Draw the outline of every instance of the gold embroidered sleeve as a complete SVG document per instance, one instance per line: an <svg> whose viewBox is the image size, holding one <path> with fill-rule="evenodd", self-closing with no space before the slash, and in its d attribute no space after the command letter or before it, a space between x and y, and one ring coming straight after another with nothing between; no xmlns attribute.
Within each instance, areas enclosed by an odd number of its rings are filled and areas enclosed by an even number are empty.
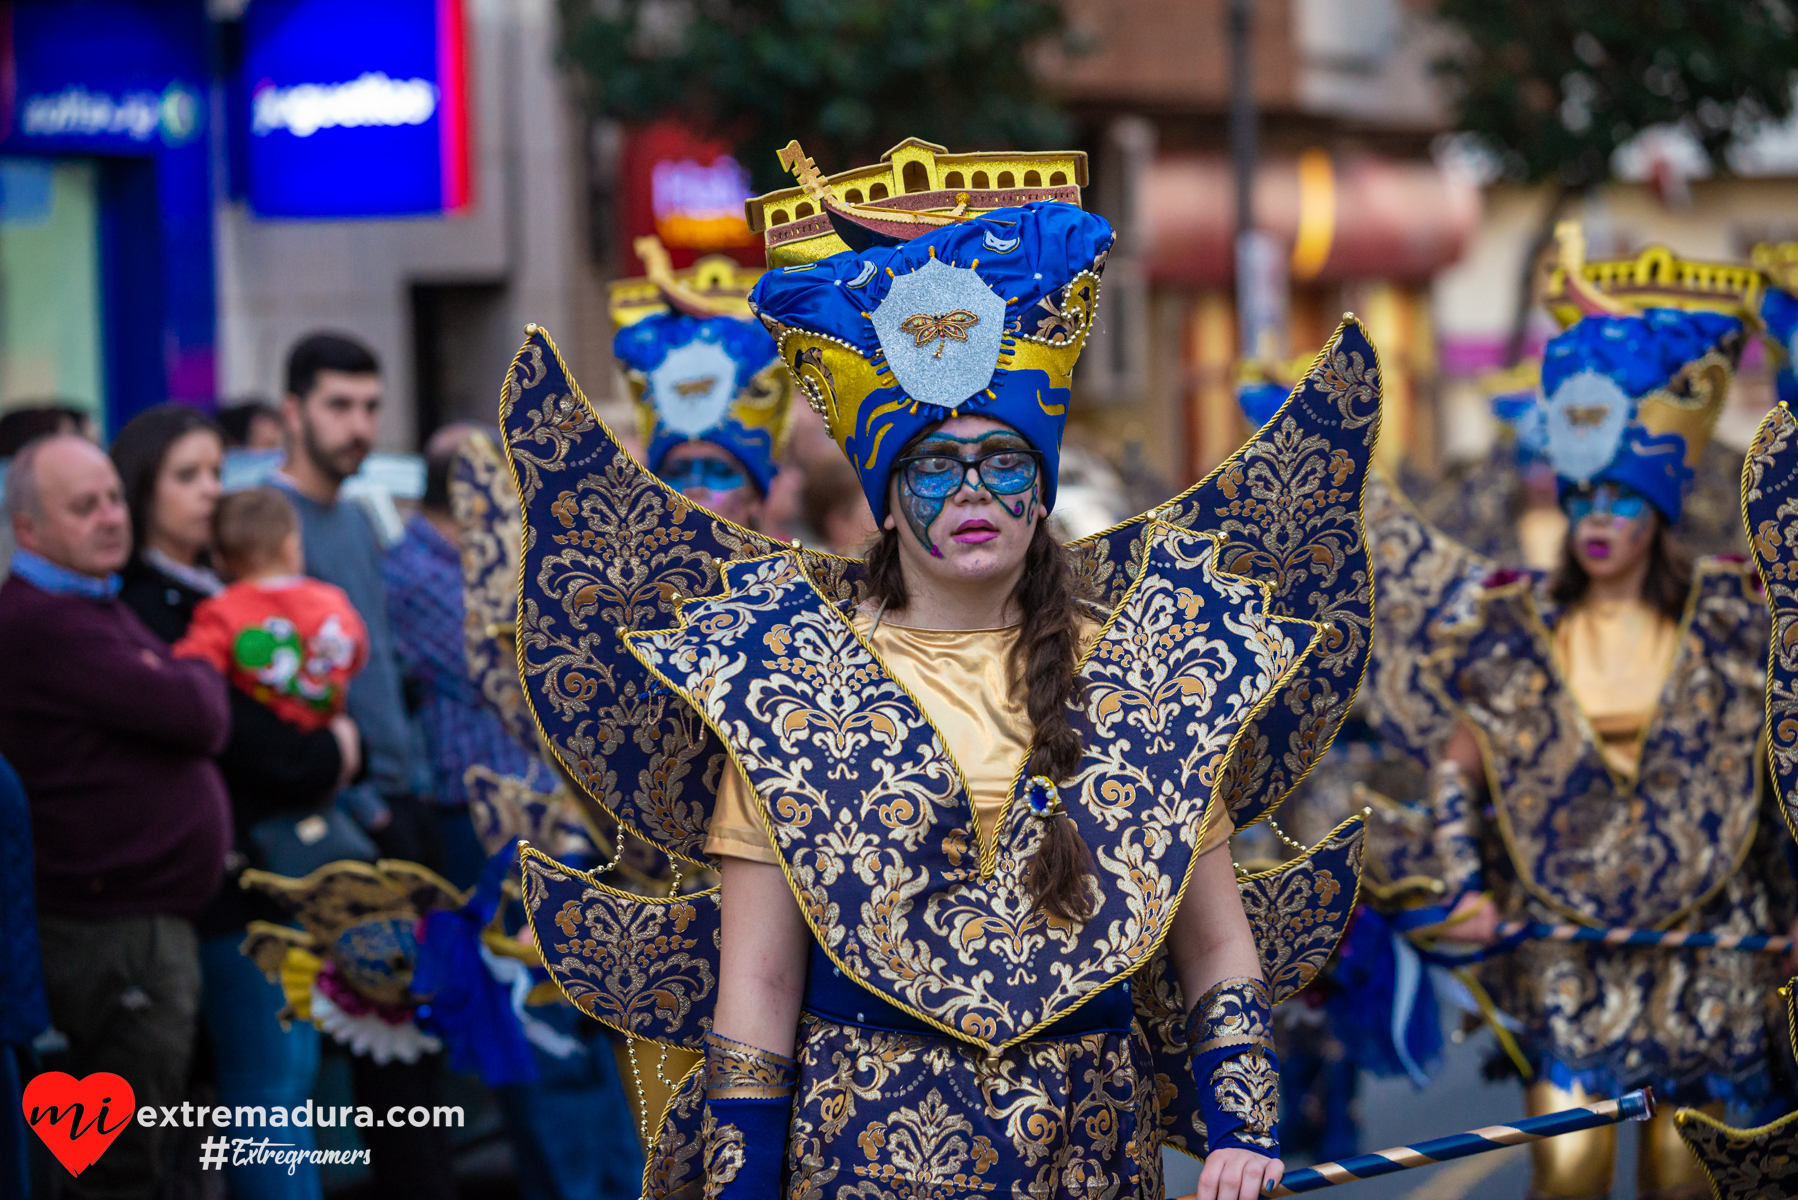
<svg viewBox="0 0 1798 1200"><path fill-rule="evenodd" d="M1268 1020L1272 1004L1269 986L1260 978L1234 977L1219 982L1202 995L1189 1014L1187 1034L1194 1058L1219 1050L1248 1046L1274 1047Z"/></svg>
<svg viewBox="0 0 1798 1200"><path fill-rule="evenodd" d="M706 1057L704 1094L707 1100L732 1099L776 1099L792 1095L796 1082L796 1062L792 1059L709 1032L705 1035Z"/></svg>

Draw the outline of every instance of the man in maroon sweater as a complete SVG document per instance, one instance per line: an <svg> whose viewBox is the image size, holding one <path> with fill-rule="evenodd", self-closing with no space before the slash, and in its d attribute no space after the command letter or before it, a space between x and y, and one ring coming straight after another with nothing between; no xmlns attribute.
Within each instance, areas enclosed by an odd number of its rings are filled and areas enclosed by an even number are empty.
<svg viewBox="0 0 1798 1200"><path fill-rule="evenodd" d="M60 434L31 443L14 458L6 483L6 507L18 548L0 595L0 751L18 770L30 803L46 987L53 1026L69 1039L68 1063L53 1063L79 1078L96 1071L115 1072L132 1085L138 1106L180 1104L193 1043L200 984L194 917L219 886L231 840L226 792L213 761L230 732L226 683L209 665L175 658L118 598L118 575L130 550L130 528L119 479L107 455L82 438ZM153 1196L172 1135L133 1123L94 1165L67 1186L74 1195Z"/></svg>

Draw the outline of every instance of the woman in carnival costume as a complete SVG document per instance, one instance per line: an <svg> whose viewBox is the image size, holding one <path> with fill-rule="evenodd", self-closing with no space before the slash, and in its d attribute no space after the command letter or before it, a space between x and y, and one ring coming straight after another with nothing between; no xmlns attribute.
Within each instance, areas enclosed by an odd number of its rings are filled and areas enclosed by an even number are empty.
<svg viewBox="0 0 1798 1200"><path fill-rule="evenodd" d="M501 411L526 518L519 660L526 697L559 761L625 828L681 860L721 866L720 888L646 899L527 850L525 899L550 972L583 1012L667 1049L704 1048L661 1119L644 1185L647 1197L1160 1196L1163 1144L1206 1156L1200 1195L1243 1200L1280 1177L1271 1006L1312 979L1339 939L1357 887L1360 841L1354 821L1278 872L1238 878L1224 849L1231 829L1265 816L1327 748L1364 667L1372 604L1359 497L1378 426L1378 369L1363 330L1347 320L1274 423L1201 485L1121 527L1064 548L1046 533L1074 365L1091 325L1111 228L1078 207L1083 155L956 155L910 140L875 165L823 179L794 145L783 155L802 186L750 202L773 264L751 296L785 363L852 463L883 533L865 563L778 544L695 508L647 479L596 422L540 331L514 361Z"/></svg>
<svg viewBox="0 0 1798 1200"><path fill-rule="evenodd" d="M789 426L789 377L778 361L774 344L750 312L746 296L759 274L720 256L708 257L687 271L673 272L667 251L655 237L643 237L634 246L646 269L646 277L616 281L610 286L610 311L616 327L613 354L623 366L635 399L646 464L673 489L728 520L752 528L758 527Z"/></svg>
<svg viewBox="0 0 1798 1200"><path fill-rule="evenodd" d="M1585 264L1577 226L1561 229L1562 266L1551 279L1550 306L1568 328L1548 344L1542 370L1542 419L1570 526L1560 569L1547 575L1500 572L1430 528L1381 484L1369 490L1369 530L1376 540L1380 618L1369 690L1383 734L1432 769L1435 870L1447 885L1444 906L1412 923L1439 939L1487 945L1478 975L1494 1004L1523 1025L1518 1058L1531 1115L1650 1084L1668 1105L1645 1129L1637 1166L1640 1196L1706 1196L1706 1181L1673 1129L1673 1104L1752 1110L1770 1099L1763 1004L1783 980L1776 958L1724 949L1626 948L1548 941L1492 945L1499 921L1728 933L1785 932L1794 908L1781 819L1760 793L1768 621L1753 570L1737 560L1682 560L1667 535L1721 407L1757 296L1754 271L1679 262L1657 247L1633 262ZM1532 1195L1568 1199L1610 1195L1616 1135L1607 1127L1534 1144Z"/></svg>

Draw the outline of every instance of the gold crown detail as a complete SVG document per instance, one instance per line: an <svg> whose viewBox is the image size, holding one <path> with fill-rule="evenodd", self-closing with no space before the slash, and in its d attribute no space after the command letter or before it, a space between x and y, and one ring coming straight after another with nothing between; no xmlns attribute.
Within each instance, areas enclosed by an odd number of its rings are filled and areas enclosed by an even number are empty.
<svg viewBox="0 0 1798 1200"><path fill-rule="evenodd" d="M883 154L878 163L824 176L793 141L781 153L781 159L800 184L746 200L746 219L751 230L762 234L769 268L800 265L851 249L837 233L828 209L835 209L865 225L905 238L984 212L1048 199L1080 204L1080 191L1087 183L1087 158L1083 151L1027 153L989 152L950 154L945 147L909 137Z"/></svg>
<svg viewBox="0 0 1798 1200"><path fill-rule="evenodd" d="M1564 329L1596 311L1627 315L1658 307L1723 313L1741 318L1747 326L1756 325L1763 281L1760 270L1748 265L1681 259L1665 246L1649 246L1632 259L1586 262L1583 234L1577 222L1563 222L1555 228L1560 260L1549 274L1544 301Z"/></svg>

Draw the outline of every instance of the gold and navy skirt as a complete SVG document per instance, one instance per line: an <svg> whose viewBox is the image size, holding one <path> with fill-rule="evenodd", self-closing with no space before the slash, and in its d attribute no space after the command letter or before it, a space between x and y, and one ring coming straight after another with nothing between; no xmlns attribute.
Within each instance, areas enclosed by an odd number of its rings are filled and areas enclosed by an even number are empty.
<svg viewBox="0 0 1798 1200"><path fill-rule="evenodd" d="M788 1151L786 1195L792 1200L918 1200L985 1195L1022 1199L1140 1197L1157 1200L1163 1196L1156 1087L1146 1041L1139 1027L1035 1038L994 1057L942 1035L839 1023L808 1014L802 1021L798 1085Z"/></svg>

